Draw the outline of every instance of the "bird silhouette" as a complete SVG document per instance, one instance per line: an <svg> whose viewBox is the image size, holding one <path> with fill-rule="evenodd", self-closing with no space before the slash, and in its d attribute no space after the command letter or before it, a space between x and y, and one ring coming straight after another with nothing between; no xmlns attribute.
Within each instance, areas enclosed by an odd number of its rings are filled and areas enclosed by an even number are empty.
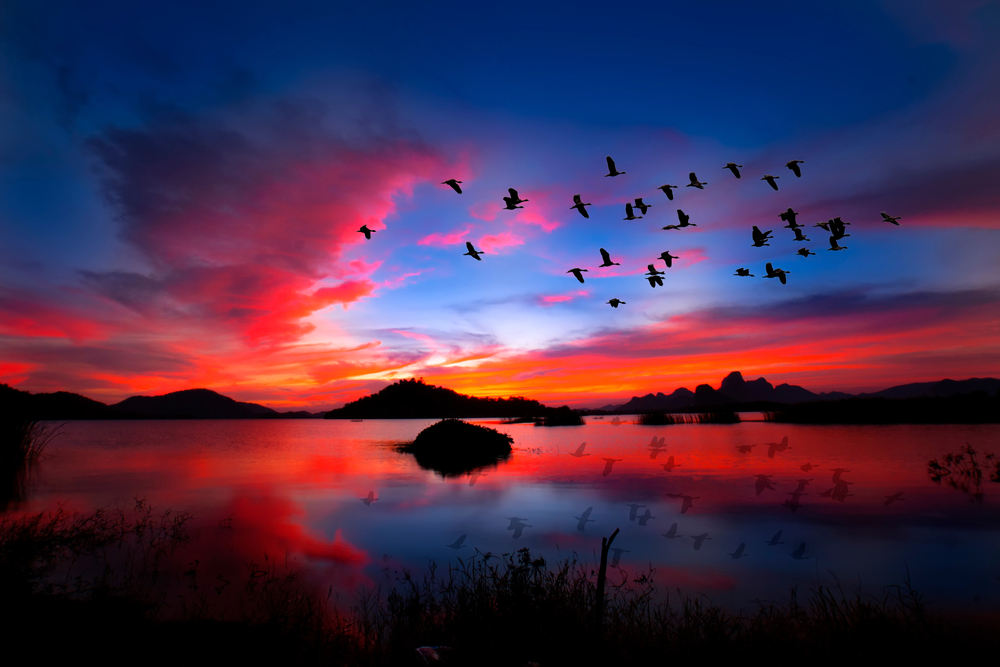
<svg viewBox="0 0 1000 667"><path fill-rule="evenodd" d="M662 534L662 536L671 539L682 537L682 535L677 534L678 525L677 523L673 523L667 533Z"/></svg>
<svg viewBox="0 0 1000 667"><path fill-rule="evenodd" d="M785 542L781 542L780 539L783 531L779 530L771 539L765 542L767 544L772 547L783 544Z"/></svg>
<svg viewBox="0 0 1000 667"><path fill-rule="evenodd" d="M899 226L898 220L900 220L902 216L891 216L884 211L881 214L883 221Z"/></svg>
<svg viewBox="0 0 1000 667"><path fill-rule="evenodd" d="M611 473L614 463L617 462L623 461L623 459L603 458L606 464L602 474L603 477L607 477Z"/></svg>
<svg viewBox="0 0 1000 667"><path fill-rule="evenodd" d="M677 213L679 221L679 224L675 225L668 225L662 228L664 230L681 229L690 226L697 226L697 224L691 223L689 222L690 216L684 213L682 209L677 209Z"/></svg>
<svg viewBox="0 0 1000 667"><path fill-rule="evenodd" d="M736 276L749 277L755 277L754 274L751 274L748 269L741 267L732 275Z"/></svg>
<svg viewBox="0 0 1000 667"><path fill-rule="evenodd" d="M639 508L645 507L645 505L639 504L629 504L625 506L630 507L629 518L629 522L635 522Z"/></svg>
<svg viewBox="0 0 1000 667"><path fill-rule="evenodd" d="M665 272L662 272L655 268L654 264L647 264L647 275L665 275Z"/></svg>
<svg viewBox="0 0 1000 667"><path fill-rule="evenodd" d="M517 205L528 201L530 200L520 198L517 191L513 188L508 188L509 197L502 197L506 204L506 210L512 210L524 207Z"/></svg>
<svg viewBox="0 0 1000 667"><path fill-rule="evenodd" d="M769 245L766 241L768 240L772 232L769 230L763 233L757 226L753 226L752 232L753 244L754 247L760 247Z"/></svg>
<svg viewBox="0 0 1000 667"><path fill-rule="evenodd" d="M737 179L742 178L738 168L744 165L738 165L732 162L728 162L722 169L729 169Z"/></svg>
<svg viewBox="0 0 1000 667"><path fill-rule="evenodd" d="M806 547L806 543L802 542L797 549L790 554L794 559L801 560L808 559L809 557L803 555Z"/></svg>
<svg viewBox="0 0 1000 667"><path fill-rule="evenodd" d="M474 486L479 477L486 476L478 470L471 473L469 479L469 485L470 487Z"/></svg>
<svg viewBox="0 0 1000 667"><path fill-rule="evenodd" d="M794 240L799 242L806 241L806 242L811 241L802 232L801 228L797 227L793 229L795 236Z"/></svg>
<svg viewBox="0 0 1000 667"><path fill-rule="evenodd" d="M801 171L798 165L805 162L801 160L792 160L784 165L794 173L796 177L801 177Z"/></svg>
<svg viewBox="0 0 1000 667"><path fill-rule="evenodd" d="M842 479L836 483L830 498L837 501L842 502L847 498L855 494L848 494L848 485L853 484L852 482L848 482Z"/></svg>
<svg viewBox="0 0 1000 667"><path fill-rule="evenodd" d="M834 218L827 223L829 230L834 238L838 240L842 238L849 237L850 235L846 233L846 225L851 223L844 223L839 216Z"/></svg>
<svg viewBox="0 0 1000 667"><path fill-rule="evenodd" d="M747 454L752 452L753 447L758 446L754 444L755 445L740 445L736 446L737 450L741 453Z"/></svg>
<svg viewBox="0 0 1000 667"><path fill-rule="evenodd" d="M700 182L696 176L695 172L689 172L689 178L690 182L685 187L695 187L699 189L704 189L704 186L707 185L707 182Z"/></svg>
<svg viewBox="0 0 1000 667"><path fill-rule="evenodd" d="M376 501L380 499L375 496L375 491L370 491L367 497L359 499L367 506L369 506Z"/></svg>
<svg viewBox="0 0 1000 667"><path fill-rule="evenodd" d="M528 519L525 518L511 517L509 519L510 523L506 530L513 530L513 539L519 538L523 533L523 529L527 527L533 527L533 526L522 523Z"/></svg>
<svg viewBox="0 0 1000 667"><path fill-rule="evenodd" d="M832 497L835 487L832 487L819 494L819 497Z"/></svg>
<svg viewBox="0 0 1000 667"><path fill-rule="evenodd" d="M368 229L367 225L363 225L358 231L358 233L362 233L365 235L366 239L371 240L371 234L376 232L377 230Z"/></svg>
<svg viewBox="0 0 1000 667"><path fill-rule="evenodd" d="M618 308L619 305L625 304L627 303L616 298L613 298L607 302L606 303L611 305L614 308Z"/></svg>
<svg viewBox="0 0 1000 667"><path fill-rule="evenodd" d="M671 255L669 251L665 251L658 257L663 260L668 268L672 267L672 260L680 257Z"/></svg>
<svg viewBox="0 0 1000 667"><path fill-rule="evenodd" d="M809 463L805 463L805 464L800 465L800 469L804 472L809 472L815 467L813 464Z"/></svg>
<svg viewBox="0 0 1000 667"><path fill-rule="evenodd" d="M444 546L457 550L464 547L464 542L467 536L466 534L462 534L454 543Z"/></svg>
<svg viewBox="0 0 1000 667"><path fill-rule="evenodd" d="M625 205L626 217L622 220L631 220L640 219L644 216L635 216L633 212L632 203L626 203Z"/></svg>
<svg viewBox="0 0 1000 667"><path fill-rule="evenodd" d="M667 472L672 472L673 468L683 465L679 463L675 463L675 458L672 454L668 458L666 463L662 464L663 469Z"/></svg>
<svg viewBox="0 0 1000 667"><path fill-rule="evenodd" d="M629 553L630 550L618 548L614 548L610 549L613 555L612 561L610 565L612 567L618 567L622 553Z"/></svg>
<svg viewBox="0 0 1000 667"><path fill-rule="evenodd" d="M786 274L791 272L779 268L774 269L769 261L765 266L767 273L763 278L774 278L776 277L780 280L781 284L786 284Z"/></svg>
<svg viewBox="0 0 1000 667"><path fill-rule="evenodd" d="M662 190L669 200L673 200L673 194L672 189L680 186L665 184L658 187L658 189Z"/></svg>
<svg viewBox="0 0 1000 667"><path fill-rule="evenodd" d="M595 520L589 518L592 512L593 507L589 507L578 517L573 517L578 520L577 529L584 532L586 523L591 522L595 522Z"/></svg>
<svg viewBox="0 0 1000 667"><path fill-rule="evenodd" d="M476 250L471 242L466 242L468 252L463 254L463 256L469 256L481 262L480 254L488 254L481 250Z"/></svg>
<svg viewBox="0 0 1000 667"><path fill-rule="evenodd" d="M694 545L694 550L700 550L703 542L713 538L708 537L709 533L705 533L697 536L689 536L695 540Z"/></svg>
<svg viewBox="0 0 1000 667"><path fill-rule="evenodd" d="M584 452L585 448L588 443L584 442L573 452L569 452L569 455L579 458L590 455L585 453Z"/></svg>
<svg viewBox="0 0 1000 667"><path fill-rule="evenodd" d="M798 510L802 506L799 500L801 496L809 494L795 492L790 492L791 498L786 500L782 503L786 508L790 509L793 513Z"/></svg>
<svg viewBox="0 0 1000 667"><path fill-rule="evenodd" d="M647 446L650 448L661 448L665 447L665 437L662 436L658 438L654 435L651 440L650 444Z"/></svg>
<svg viewBox="0 0 1000 667"><path fill-rule="evenodd" d="M583 217L588 218L590 217L588 212L586 211L585 207L591 205L590 203L583 203L581 197L578 193L573 196L574 205L570 208L578 210Z"/></svg>
<svg viewBox="0 0 1000 667"><path fill-rule="evenodd" d="M759 180L764 180L768 182L768 183L774 190L778 191L778 186L775 180L781 177L769 175L765 175Z"/></svg>
<svg viewBox="0 0 1000 667"><path fill-rule="evenodd" d="M598 266L603 267L607 267L621 264L611 261L609 253L604 248L600 248L600 253L603 259L603 263Z"/></svg>
<svg viewBox="0 0 1000 667"><path fill-rule="evenodd" d="M745 543L741 543L734 552L728 554L731 558L736 560L749 555L744 553Z"/></svg>
<svg viewBox="0 0 1000 667"><path fill-rule="evenodd" d="M803 257L807 257L811 255L815 255L817 253L811 252L808 248L804 247L801 247L797 252L797 254L803 256Z"/></svg>
<svg viewBox="0 0 1000 667"><path fill-rule="evenodd" d="M644 203L642 197L634 199L634 203L635 207L639 209L644 216L646 214L648 209L651 205Z"/></svg>
<svg viewBox="0 0 1000 667"><path fill-rule="evenodd" d="M796 489L791 493L803 493L806 487L813 479L812 477L808 479L801 479L797 480L797 485Z"/></svg>
<svg viewBox="0 0 1000 667"><path fill-rule="evenodd" d="M798 213L794 211L790 206L787 210L779 214L779 218L783 221L787 222L786 228L796 229L798 226L796 219Z"/></svg>
<svg viewBox="0 0 1000 667"><path fill-rule="evenodd" d="M902 501L907 500L901 496L903 496L903 492L899 492L885 497L886 499L884 505L887 506L897 501Z"/></svg>
<svg viewBox="0 0 1000 667"><path fill-rule="evenodd" d="M649 283L651 287L655 289L656 286L663 286L664 284L662 278L658 275L647 275L646 279Z"/></svg>
<svg viewBox="0 0 1000 667"><path fill-rule="evenodd" d="M608 155L606 159L609 172L605 177L613 177L627 173L617 171L615 163L613 159Z"/></svg>
<svg viewBox="0 0 1000 667"><path fill-rule="evenodd" d="M835 251L846 250L847 248L846 246L842 246L838 245L837 238L834 236L830 236L829 241L831 246L827 251Z"/></svg>
<svg viewBox="0 0 1000 667"><path fill-rule="evenodd" d="M842 474L852 472L849 469L837 468L834 469L829 469L833 472L832 481L836 484L841 478Z"/></svg>
<svg viewBox="0 0 1000 667"><path fill-rule="evenodd" d="M650 459L655 460L659 454L665 449L662 447L650 447Z"/></svg>
<svg viewBox="0 0 1000 667"><path fill-rule="evenodd" d="M780 443L768 443L768 457L773 459L775 453L779 452L783 452L790 448L788 444L788 437L785 435Z"/></svg>
<svg viewBox="0 0 1000 667"><path fill-rule="evenodd" d="M587 269L574 268L567 271L566 273L570 273L574 274L576 278L580 283L584 283L584 279L581 272L588 272Z"/></svg>
<svg viewBox="0 0 1000 667"><path fill-rule="evenodd" d="M693 500L700 498L698 497L694 497L684 494L665 494L669 497L673 497L682 499L681 513L684 514L690 509L693 508Z"/></svg>
<svg viewBox="0 0 1000 667"><path fill-rule="evenodd" d="M459 184L463 182L455 179L449 179L441 183L449 186L458 194L462 194L462 190Z"/></svg>
<svg viewBox="0 0 1000 667"><path fill-rule="evenodd" d="M755 487L756 495L759 496L766 490L776 490L776 489L770 479L770 475L759 474L756 477Z"/></svg>
<svg viewBox="0 0 1000 667"><path fill-rule="evenodd" d="M638 525L643 527L646 526L647 521L655 517L651 515L651 511L647 508L645 512L642 516L637 517Z"/></svg>

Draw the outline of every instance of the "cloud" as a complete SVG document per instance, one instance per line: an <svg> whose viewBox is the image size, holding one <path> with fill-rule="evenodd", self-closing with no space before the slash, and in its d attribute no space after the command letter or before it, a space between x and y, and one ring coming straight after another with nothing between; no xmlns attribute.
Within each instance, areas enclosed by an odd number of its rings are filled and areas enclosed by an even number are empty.
<svg viewBox="0 0 1000 667"><path fill-rule="evenodd" d="M461 231L456 231L445 234L436 232L426 236L417 241L417 245L441 246L447 246L459 244L463 242L472 229L472 225L467 225L465 229Z"/></svg>
<svg viewBox="0 0 1000 667"><path fill-rule="evenodd" d="M483 237L479 241L482 249L489 253L494 253L504 248L517 246L525 244L523 238L509 231Z"/></svg>

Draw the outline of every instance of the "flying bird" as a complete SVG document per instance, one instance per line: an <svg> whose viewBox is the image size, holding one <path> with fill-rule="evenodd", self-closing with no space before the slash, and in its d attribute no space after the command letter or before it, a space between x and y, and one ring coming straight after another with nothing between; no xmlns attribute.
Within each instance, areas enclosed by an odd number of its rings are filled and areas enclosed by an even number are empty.
<svg viewBox="0 0 1000 667"><path fill-rule="evenodd" d="M522 536L524 528L533 526L522 523L527 520L526 518L510 517L509 519L510 523L506 530L513 530L513 539L516 539Z"/></svg>
<svg viewBox="0 0 1000 667"><path fill-rule="evenodd" d="M781 177L769 175L765 175L759 180L766 180L771 187L776 191L778 190L778 186L775 180Z"/></svg>
<svg viewBox="0 0 1000 667"><path fill-rule="evenodd" d="M848 469L838 468L834 469L830 469L834 474L832 477L832 481L835 483L839 482L843 473L848 473L852 471Z"/></svg>
<svg viewBox="0 0 1000 667"><path fill-rule="evenodd" d="M803 257L807 257L811 255L815 255L816 253L810 251L808 248L802 247L797 252L797 254L803 256Z"/></svg>
<svg viewBox="0 0 1000 667"><path fill-rule="evenodd" d="M801 560L808 559L809 557L803 555L805 551L806 544L803 541L797 549L790 554L794 559Z"/></svg>
<svg viewBox="0 0 1000 667"><path fill-rule="evenodd" d="M739 267L733 275L735 276L750 277L755 277L753 273L752 275L747 268Z"/></svg>
<svg viewBox="0 0 1000 667"><path fill-rule="evenodd" d="M766 490L776 490L770 479L770 475L765 475L761 474L756 476L755 488L757 497L759 496Z"/></svg>
<svg viewBox="0 0 1000 667"><path fill-rule="evenodd" d="M603 263L598 266L603 267L608 267L614 265L621 265L618 263L611 261L609 253L604 248L600 248L600 253L603 259Z"/></svg>
<svg viewBox="0 0 1000 667"><path fill-rule="evenodd" d="M593 507L589 507L578 517L573 517L578 520L577 529L580 531L584 531L586 523L591 522L595 522L595 520L589 518L592 512Z"/></svg>
<svg viewBox="0 0 1000 667"><path fill-rule="evenodd" d="M590 203L586 203L582 202L581 195L575 194L573 197L574 204L570 209L577 209L583 217L588 218L590 217L588 212L586 211L585 207L591 205Z"/></svg>
<svg viewBox="0 0 1000 667"><path fill-rule="evenodd" d="M631 203L625 203L626 217L622 220L631 220L640 219L644 216L634 216L632 207Z"/></svg>
<svg viewBox="0 0 1000 667"><path fill-rule="evenodd" d="M502 197L506 204L506 210L512 210L524 207L517 205L529 201L525 199L520 198L517 191L513 188L508 188L509 197Z"/></svg>
<svg viewBox="0 0 1000 667"><path fill-rule="evenodd" d="M731 558L736 560L749 555L744 553L745 543L741 543L733 553L728 554Z"/></svg>
<svg viewBox="0 0 1000 667"><path fill-rule="evenodd" d="M672 454L668 458L666 463L662 464L664 470L671 473L674 468L683 465L675 462L675 458Z"/></svg>
<svg viewBox="0 0 1000 667"><path fill-rule="evenodd" d="M903 496L903 492L899 492L885 497L886 499L884 505L887 506L897 501L902 501L907 500L901 496Z"/></svg>
<svg viewBox="0 0 1000 667"><path fill-rule="evenodd" d="M658 275L647 275L645 278L649 283L651 287L655 289L656 286L663 286L664 284L662 278Z"/></svg>
<svg viewBox="0 0 1000 667"><path fill-rule="evenodd" d="M364 498L359 499L367 506L369 506L376 501L380 499L375 496L374 491L370 491L368 495Z"/></svg>
<svg viewBox="0 0 1000 667"><path fill-rule="evenodd" d="M629 517L629 521L633 522L636 520L639 508L645 507L645 505L639 504L629 504L625 506L630 507Z"/></svg>
<svg viewBox="0 0 1000 667"><path fill-rule="evenodd" d="M759 247L768 246L767 240L769 239L772 232L769 230L763 233L757 226L753 226L752 233L753 243L753 247Z"/></svg>
<svg viewBox="0 0 1000 667"><path fill-rule="evenodd" d="M622 553L628 553L631 551L626 549L616 548L609 549L613 555L612 558L611 567L618 567Z"/></svg>
<svg viewBox="0 0 1000 667"><path fill-rule="evenodd" d="M827 251L836 251L845 250L848 248L845 246L840 246L837 242L837 236L830 236L829 241L831 246Z"/></svg>
<svg viewBox="0 0 1000 667"><path fill-rule="evenodd" d="M681 494L667 493L666 496L669 497L678 498L682 499L681 513L684 514L690 509L693 508L693 500L700 498L698 497L693 497L685 494Z"/></svg>
<svg viewBox="0 0 1000 667"><path fill-rule="evenodd" d="M695 172L689 172L689 178L690 182L685 187L695 187L699 189L704 189L704 186L707 185L707 182L700 182L696 176Z"/></svg>
<svg viewBox="0 0 1000 667"><path fill-rule="evenodd" d="M613 159L609 156L606 157L609 173L604 176L607 177L613 177L627 173L617 171L615 163Z"/></svg>
<svg viewBox="0 0 1000 667"><path fill-rule="evenodd" d="M662 190L669 200L673 200L673 196L672 189L680 186L665 184L658 187L658 189Z"/></svg>
<svg viewBox="0 0 1000 667"><path fill-rule="evenodd" d="M896 216L896 217L888 215L884 210L881 214L884 221L899 226L898 220L900 220L902 216Z"/></svg>
<svg viewBox="0 0 1000 667"><path fill-rule="evenodd" d="M462 194L462 190L459 184L463 182L455 179L449 179L441 183L449 186L458 194Z"/></svg>
<svg viewBox="0 0 1000 667"><path fill-rule="evenodd" d="M747 454L752 452L753 447L758 446L754 444L755 445L742 445L736 446L737 450L741 453Z"/></svg>
<svg viewBox="0 0 1000 667"><path fill-rule="evenodd" d="M806 237L805 237L800 227L794 227L793 231L795 235L795 239L793 240L800 242L804 241L806 242L811 241Z"/></svg>
<svg viewBox="0 0 1000 667"><path fill-rule="evenodd" d="M804 495L805 488L813 479L812 477L808 479L801 479L797 480L797 485L796 490L790 493L796 494L800 494Z"/></svg>
<svg viewBox="0 0 1000 667"><path fill-rule="evenodd" d="M481 261L480 254L488 254L481 250L476 250L471 242L466 242L466 244L468 251L467 253L463 253L463 256L469 256L477 260Z"/></svg>
<svg viewBox="0 0 1000 667"><path fill-rule="evenodd" d="M769 261L765 266L767 273L766 278L779 278L781 284L786 284L786 274L790 273L790 271L786 271L780 268L776 269L773 268L771 263Z"/></svg>
<svg viewBox="0 0 1000 667"><path fill-rule="evenodd" d="M800 470L804 472L809 472L815 467L813 464L809 463L805 463L800 466Z"/></svg>
<svg viewBox="0 0 1000 667"><path fill-rule="evenodd" d="M635 207L641 210L642 214L646 215L648 208L652 206L645 203L641 197L634 200Z"/></svg>
<svg viewBox="0 0 1000 667"><path fill-rule="evenodd" d="M613 466L615 462L623 461L623 459L603 458L606 464L602 474L603 477L607 477L612 471Z"/></svg>
<svg viewBox="0 0 1000 667"><path fill-rule="evenodd" d="M362 233L365 235L366 239L371 240L371 234L376 232L377 230L368 229L367 225L363 225L358 231L358 233Z"/></svg>
<svg viewBox="0 0 1000 667"><path fill-rule="evenodd" d="M780 443L768 443L768 457L773 459L776 452L783 452L790 448L788 444L788 438L789 437L785 436Z"/></svg>
<svg viewBox="0 0 1000 667"><path fill-rule="evenodd" d="M665 537L671 539L682 537L682 535L677 534L678 523L673 523L667 533L661 535Z"/></svg>
<svg viewBox="0 0 1000 667"><path fill-rule="evenodd" d="M793 229L799 226L796 220L798 213L794 211L790 206L786 211L779 214L779 218L783 221L787 222L789 224L785 226Z"/></svg>
<svg viewBox="0 0 1000 667"><path fill-rule="evenodd" d="M584 279L581 272L588 272L587 269L574 268L567 271L566 273L570 273L574 274L576 278L580 283L584 283Z"/></svg>
<svg viewBox="0 0 1000 667"><path fill-rule="evenodd" d="M462 534L454 543L444 546L457 550L465 546L464 542L467 536L466 534Z"/></svg>
<svg viewBox="0 0 1000 667"><path fill-rule="evenodd" d="M618 308L619 305L622 305L627 303L616 298L613 298L607 302L606 303L611 305L614 308Z"/></svg>
<svg viewBox="0 0 1000 667"><path fill-rule="evenodd" d="M840 239L850 235L846 234L846 225L851 224L843 222L839 216L828 221L829 229L836 239Z"/></svg>
<svg viewBox="0 0 1000 667"><path fill-rule="evenodd" d="M663 260L668 268L672 267L672 260L680 257L671 255L669 251L665 251L658 257Z"/></svg>
<svg viewBox="0 0 1000 667"><path fill-rule="evenodd" d="M569 452L569 455L579 458L590 455L584 453L585 448L587 443L583 442L577 449L577 450L573 452Z"/></svg>
<svg viewBox="0 0 1000 667"><path fill-rule="evenodd" d="M785 543L780 540L783 530L780 530L770 539L771 540L764 542L770 546L775 546L780 545Z"/></svg>
<svg viewBox="0 0 1000 667"><path fill-rule="evenodd" d="M649 520L656 517L651 515L651 511L647 508L644 515L637 517L638 525L644 527Z"/></svg>
<svg viewBox="0 0 1000 667"><path fill-rule="evenodd" d="M700 550L703 542L707 539L713 539L708 537L709 533L705 533L697 536L689 536L695 540L694 545L694 550Z"/></svg>
<svg viewBox="0 0 1000 667"><path fill-rule="evenodd" d="M744 165L738 165L732 162L728 162L722 169L729 169L737 179L742 178L738 168Z"/></svg>
<svg viewBox="0 0 1000 667"><path fill-rule="evenodd" d="M789 169L794 173L796 177L801 177L801 170L798 165L805 162L801 160L793 160L788 162L785 166Z"/></svg>
<svg viewBox="0 0 1000 667"><path fill-rule="evenodd" d="M690 216L684 213L682 209L677 209L677 213L679 221L679 225L668 225L662 228L664 230L681 229L690 226L697 226L697 224L689 222Z"/></svg>

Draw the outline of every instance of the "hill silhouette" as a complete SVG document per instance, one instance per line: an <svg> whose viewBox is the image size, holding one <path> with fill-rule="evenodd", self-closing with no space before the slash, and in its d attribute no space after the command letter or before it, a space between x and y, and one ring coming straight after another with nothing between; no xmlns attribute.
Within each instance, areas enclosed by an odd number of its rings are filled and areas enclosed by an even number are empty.
<svg viewBox="0 0 1000 667"><path fill-rule="evenodd" d="M278 414L275 410L257 404L240 402L208 389L199 388L179 391L159 396L134 396L109 406L123 414L165 418L226 419L241 419L265 417Z"/></svg>
<svg viewBox="0 0 1000 667"><path fill-rule="evenodd" d="M553 410L534 400L517 397L505 398L482 398L463 395L452 390L424 383L422 379L407 379L398 381L376 393L349 403L326 414L326 419L395 419L428 418L508 417L517 418L544 417Z"/></svg>

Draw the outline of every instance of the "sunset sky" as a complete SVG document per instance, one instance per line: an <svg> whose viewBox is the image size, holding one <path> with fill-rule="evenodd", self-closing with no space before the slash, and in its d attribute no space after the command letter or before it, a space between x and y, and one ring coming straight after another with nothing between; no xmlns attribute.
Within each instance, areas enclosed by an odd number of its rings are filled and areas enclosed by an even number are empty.
<svg viewBox="0 0 1000 667"><path fill-rule="evenodd" d="M593 406L720 379L733 370L818 391L865 391L908 382L1000 375L1000 6L999 2L572 3L469 3L59 2L0 1L0 381L33 392L67 390L106 402L200 386L278 409L328 409L410 376L467 393ZM849 223L845 252L829 252L828 233L811 225L836 216ZM641 274L665 249L678 256L660 288L651 289ZM811 242L796 243L777 215L792 206ZM639 196L653 206L642 220L624 221L624 204ZM709 184L702 190L680 187L671 203L657 186L684 185L691 170ZM751 226L775 230L769 247L751 248ZM790 272L787 285L761 278L768 261ZM501 210L509 186L529 201L518 211ZM680 207L698 227L665 232ZM591 203L589 221L570 208L576 193ZM480 263L464 255L466 240L487 251ZM605 155L613 156L624 176L606 178ZM464 181L461 196L440 183L450 177ZM600 269L602 246L621 266ZM722 167L730 160L744 166L740 181ZM881 221L880 210L901 217L899 228ZM803 159L801 179L783 165ZM565 271L587 267L583 285ZM779 175L777 193L759 178ZM357 230L363 224L377 231L369 242ZM732 276L746 266L756 277Z"/></svg>

